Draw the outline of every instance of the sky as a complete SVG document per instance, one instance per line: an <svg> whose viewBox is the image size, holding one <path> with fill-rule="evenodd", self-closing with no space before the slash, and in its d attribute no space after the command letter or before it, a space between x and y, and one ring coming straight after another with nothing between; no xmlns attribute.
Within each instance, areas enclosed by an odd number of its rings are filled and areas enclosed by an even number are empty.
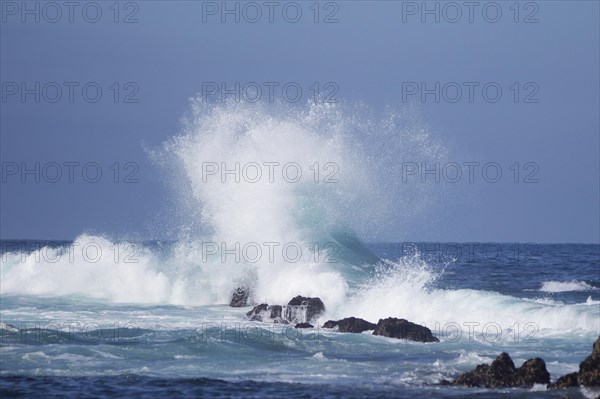
<svg viewBox="0 0 600 399"><path fill-rule="evenodd" d="M412 2L408 1L268 2L135 1L129 2L26 2L0 1L0 153L2 168L0 191L0 239L72 239L85 232L145 239L165 239L178 227L168 226L171 208L178 205L167 174L148 156L148 148L156 148L181 131L181 118L189 108L189 98L204 94L216 82L229 88L254 82L266 90L265 82L276 82L279 89L289 83L303 89L299 104L306 103L315 87L343 102L366 104L372 109L416 107L434 137L449 147L448 163L490 165L501 170L503 176L496 184L491 174L475 173L473 183L453 185L447 181L419 183L446 185L446 195L436 199L435 206L409 223L388 231L382 241L600 243L600 3L592 1L482 2ZM277 88L274 95L289 101Z"/></svg>

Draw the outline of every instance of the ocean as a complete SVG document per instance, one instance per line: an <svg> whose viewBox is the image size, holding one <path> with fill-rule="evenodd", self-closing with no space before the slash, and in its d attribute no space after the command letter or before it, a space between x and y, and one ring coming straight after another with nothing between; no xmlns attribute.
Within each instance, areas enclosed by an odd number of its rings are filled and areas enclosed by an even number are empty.
<svg viewBox="0 0 600 399"><path fill-rule="evenodd" d="M577 369L580 362L591 353L591 345L600 332L600 309L599 246L570 244L420 243L370 244L359 248L357 264L329 270L329 291L321 294L327 310L319 321L354 316L376 323L379 318L400 317L430 327L441 343L421 343L370 335L332 332L321 328L302 330L283 325L247 321L245 314L251 307L235 308L227 306L235 285L216 279L219 270L193 270L191 254L197 247L183 249L180 242L113 243L100 236L80 236L74 242L2 241L1 354L2 361L0 389L3 397L75 397L108 396L133 397L302 397L311 398L348 397L466 397L493 398L506 396L528 398L594 397L584 391L547 391L543 388L494 390L439 386L440 379L452 379L482 363L490 363L501 351L509 352L517 366L530 357L543 357L553 380ZM296 294L315 295L317 289L298 289L320 272L308 270L304 281L275 282L282 294L271 293L262 299L278 298L283 305ZM77 248L97 246L110 256L110 260L80 259ZM114 261L115 249L130 245L138 251L130 258L139 262ZM366 257L379 259L375 264L362 263ZM345 247L344 262L348 261L352 248ZM217 263L196 268L221 267ZM343 295L334 291L343 286Z"/></svg>

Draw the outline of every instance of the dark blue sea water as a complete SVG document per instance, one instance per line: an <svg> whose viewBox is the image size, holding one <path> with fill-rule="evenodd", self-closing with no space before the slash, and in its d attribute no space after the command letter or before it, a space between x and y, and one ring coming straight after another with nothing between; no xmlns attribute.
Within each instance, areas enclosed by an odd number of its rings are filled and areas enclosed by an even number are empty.
<svg viewBox="0 0 600 399"><path fill-rule="evenodd" d="M518 397L527 398L592 397L598 393L576 389L566 392L547 391L542 386L531 389L492 390L438 386L440 379L452 379L482 363L490 363L502 350L510 354L517 365L532 357L544 357L552 379L576 370L600 332L600 249L599 245L459 243L403 243L359 245L340 238L337 261L325 264L280 264L264 273L253 271L247 279L247 265L231 265L209 258L203 261L201 245L176 242L116 243L100 236L80 236L74 242L2 241L0 322L1 392L3 397L300 397L304 398L365 397ZM226 304L239 281L254 282L258 302L285 303L297 294L321 296L327 308L320 322L356 315L373 322L386 317L400 317L429 326L441 342L425 344L364 334L342 334L319 328L304 330L268 323L249 322L244 316L248 308L231 308Z"/></svg>

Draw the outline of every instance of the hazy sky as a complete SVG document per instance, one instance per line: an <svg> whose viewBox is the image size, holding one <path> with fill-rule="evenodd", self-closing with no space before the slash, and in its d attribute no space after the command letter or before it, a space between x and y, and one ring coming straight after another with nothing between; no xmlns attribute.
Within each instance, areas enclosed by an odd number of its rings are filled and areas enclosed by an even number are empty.
<svg viewBox="0 0 600 399"><path fill-rule="evenodd" d="M0 238L72 239L84 231L140 238L165 238L172 230L164 224L175 201L168 175L150 160L145 148L154 148L177 133L191 97L203 92L211 82L225 82L229 88L255 81L266 91L265 82L278 82L275 96L281 97L281 87L290 81L302 89L305 104L316 81L321 90L347 102L362 102L377 112L388 106L401 109L411 104L420 112L432 135L449 147L449 160L463 166L465 162L496 163L504 173L497 184L485 180L478 168L473 183L453 186L447 200L439 197L434 208L409 224L387 234L387 240L539 242L577 242L596 243L600 242L599 2L591 1L483 2L382 2L284 2L228 3L225 11L221 2L162 1L114 2L77 2L68 7L61 2L1 2L0 43L2 95L0 116L2 173ZM98 169L103 175L93 182ZM63 174L56 178L57 164Z"/></svg>

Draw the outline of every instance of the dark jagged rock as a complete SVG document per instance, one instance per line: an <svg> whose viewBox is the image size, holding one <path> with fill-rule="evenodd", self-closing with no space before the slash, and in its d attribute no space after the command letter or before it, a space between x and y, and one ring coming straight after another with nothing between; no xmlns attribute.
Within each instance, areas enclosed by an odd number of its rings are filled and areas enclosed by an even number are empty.
<svg viewBox="0 0 600 399"><path fill-rule="evenodd" d="M233 308L240 308L248 305L248 300L250 297L250 290L245 287L237 287L231 297L231 302L229 302L229 306Z"/></svg>
<svg viewBox="0 0 600 399"><path fill-rule="evenodd" d="M350 317L336 321L330 320L326 322L323 326L325 328L333 328L337 327L339 332L360 333L364 331L370 330L374 330L376 328L376 324L372 323L360 318Z"/></svg>
<svg viewBox="0 0 600 399"><path fill-rule="evenodd" d="M594 387L600 386L600 335L594 343L592 353L580 364L579 371L575 373L569 373L559 378L555 383L550 385L550 388L554 389L558 389L581 386Z"/></svg>
<svg viewBox="0 0 600 399"><path fill-rule="evenodd" d="M374 330L377 325L360 318L349 317L351 318L346 318L338 321L337 323L338 331L343 332L357 333L361 333L368 330Z"/></svg>
<svg viewBox="0 0 600 399"><path fill-rule="evenodd" d="M477 366L475 370L465 373L458 377L454 383L454 385L461 385L471 387L484 387L493 388L510 386L509 381L516 370L513 361L507 353L501 353L491 365L482 364Z"/></svg>
<svg viewBox="0 0 600 399"><path fill-rule="evenodd" d="M282 318L282 305L274 305L270 306L265 303L255 306L253 309L246 313L246 317L253 321L262 321L265 319L272 319L273 323L280 324L288 324L288 322Z"/></svg>
<svg viewBox="0 0 600 399"><path fill-rule="evenodd" d="M490 365L478 365L475 370L461 375L451 384L473 387L500 388L521 387L530 387L534 384L549 384L549 374L543 360L539 358L529 359L519 368L515 368L509 354L503 353ZM557 379L555 383L549 385L549 389L561 389L581 386L594 387L600 386L600 335L593 345L593 352L580 365L579 372L567 374ZM448 385L448 381L442 380L439 384Z"/></svg>
<svg viewBox="0 0 600 399"><path fill-rule="evenodd" d="M575 372L574 373L570 373L563 376L557 379L557 381L549 386L552 389L561 389L573 387L577 387L579 386L578 379L578 374L579 373Z"/></svg>
<svg viewBox="0 0 600 399"><path fill-rule="evenodd" d="M253 309L246 313L246 316L250 318L255 315L259 315L264 312L267 312L268 308L268 304L263 304L265 303L255 306Z"/></svg>
<svg viewBox="0 0 600 399"><path fill-rule="evenodd" d="M586 358L580 365L578 376L578 380L579 384L586 386L600 386L600 335L596 340L593 346L593 350L591 355Z"/></svg>
<svg viewBox="0 0 600 399"><path fill-rule="evenodd" d="M272 305L274 306L269 306L269 308L267 309L271 310L270 317L272 319L282 318L282 306L280 305Z"/></svg>
<svg viewBox="0 0 600 399"><path fill-rule="evenodd" d="M231 307L243 307L248 306L248 304L250 293L249 289L244 287L238 287L234 292L232 296L232 298L229 305Z"/></svg>
<svg viewBox="0 0 600 399"><path fill-rule="evenodd" d="M411 340L421 342L439 342L439 339L434 336L429 328L412 323L404 319L390 318L385 319L380 319L374 330L373 335L379 335L394 338Z"/></svg>
<svg viewBox="0 0 600 399"><path fill-rule="evenodd" d="M474 370L461 375L456 380L452 385L459 385L471 387L500 388L523 387L530 387L536 384L549 384L550 380L550 376L542 359L536 358L527 360L520 368L516 368L510 356L506 353L502 353L493 361L491 365L482 364L477 366Z"/></svg>
<svg viewBox="0 0 600 399"><path fill-rule="evenodd" d="M296 329L303 328L314 328L314 326L308 323L297 323L295 326Z"/></svg>
<svg viewBox="0 0 600 399"><path fill-rule="evenodd" d="M550 383L550 375L546 368L545 361L540 358L535 358L525 361L517 371L516 382L518 386L533 386L533 384L544 384L546 385Z"/></svg>
<svg viewBox="0 0 600 399"><path fill-rule="evenodd" d="M285 314L285 319L291 322L305 322L309 323L315 321L318 317L326 309L321 299L317 297L307 297L297 296L289 301ZM301 320L298 310L303 306L306 306L305 320Z"/></svg>

